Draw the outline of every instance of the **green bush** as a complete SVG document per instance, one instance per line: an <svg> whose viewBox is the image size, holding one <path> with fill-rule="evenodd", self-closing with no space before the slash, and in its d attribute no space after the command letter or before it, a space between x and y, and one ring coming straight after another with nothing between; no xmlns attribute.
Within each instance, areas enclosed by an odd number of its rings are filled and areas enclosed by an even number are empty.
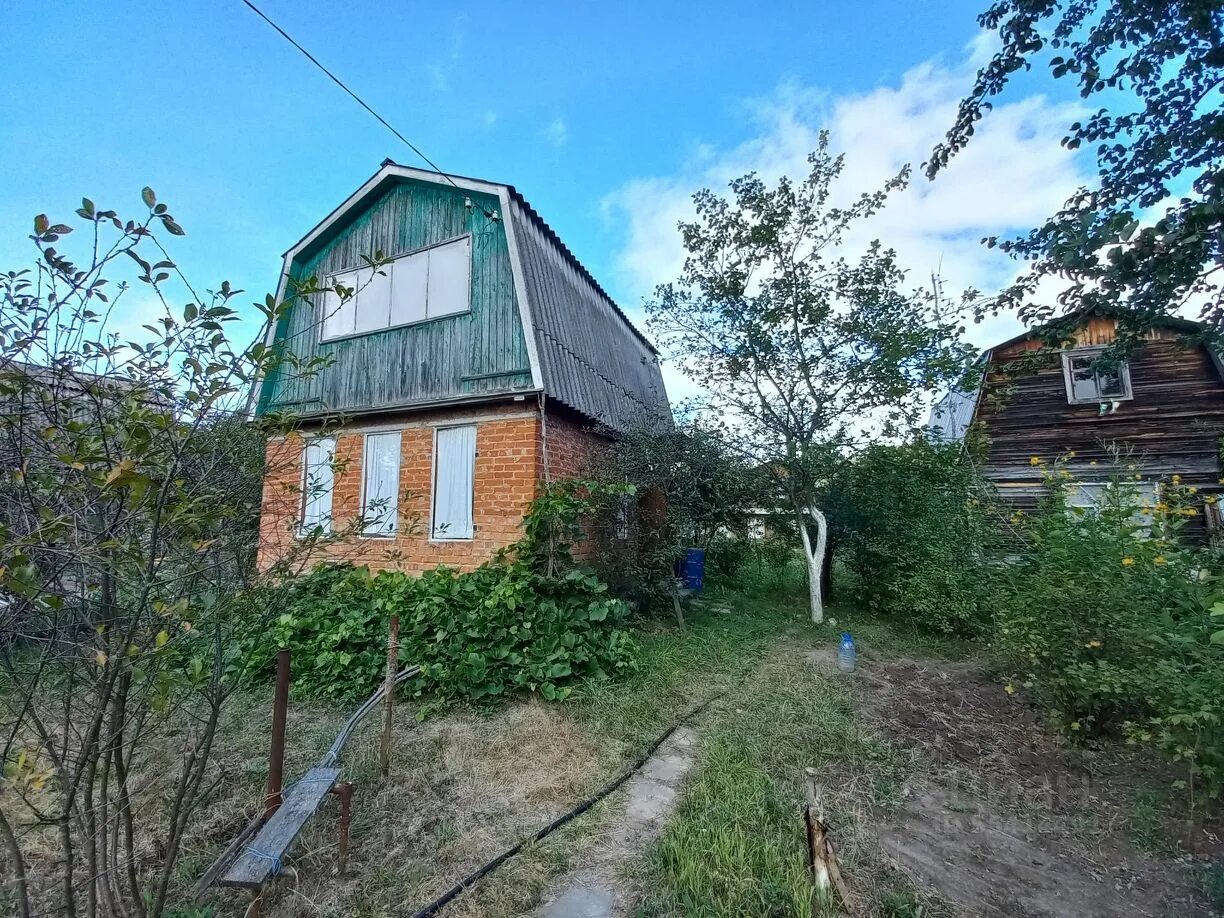
<svg viewBox="0 0 1224 918"><path fill-rule="evenodd" d="M988 620L988 609L982 598L982 584L992 533L975 492L973 474L958 445L936 445L920 439L904 445L875 445L864 452L850 468L844 490L844 505L837 517L838 555L850 571L856 600L874 611L944 633L971 633L981 630Z"/></svg>
<svg viewBox="0 0 1224 918"><path fill-rule="evenodd" d="M1073 735L1102 734L1125 735L1130 742L1153 745L1185 768L1189 781L1199 780L1214 794L1224 781L1224 645L1211 640L1220 620L1212 615L1220 589L1215 557L1206 549L1188 544L1180 532L1186 519L1195 513L1192 490L1165 483L1159 501L1147 507L1135 489L1132 469L1117 470L1096 511L1068 506L1065 495L1077 486L1066 470L1057 466L1048 473L1050 496L1035 515L1016 514L1011 521L1026 541L1026 550L993 577L998 647L1029 694L1054 712L1061 726Z"/></svg>
<svg viewBox="0 0 1224 918"><path fill-rule="evenodd" d="M248 657L256 671L270 673L278 646L293 650L293 686L300 693L350 700L371 694L385 674L388 626L391 615L400 616L400 663L422 665L422 674L413 687L438 702L456 699L480 700L526 690L550 700L566 698L573 682L634 667L636 646L623 626L628 609L593 572L574 565L569 547L580 532L580 518L607 500L599 485L567 481L550 488L533 503L521 541L470 573L440 567L417 577L397 572L371 573L348 565L321 566L285 587L285 608L270 632L247 635Z"/></svg>
<svg viewBox="0 0 1224 918"><path fill-rule="evenodd" d="M292 649L295 691L347 700L368 696L385 672L388 621L393 613L400 617L400 657L402 664L420 663L423 673L414 686L439 701L460 698L480 700L526 689L551 700L567 697L573 680L604 675L633 666L635 644L620 626L627 614L624 604L608 595L605 585L589 572L573 568L558 578L546 579L525 562L500 559L464 574L443 567L417 577L388 571L372 576L363 568L344 566L321 567L295 584L290 596L290 609L279 616L272 631L257 646L267 672L278 645Z"/></svg>

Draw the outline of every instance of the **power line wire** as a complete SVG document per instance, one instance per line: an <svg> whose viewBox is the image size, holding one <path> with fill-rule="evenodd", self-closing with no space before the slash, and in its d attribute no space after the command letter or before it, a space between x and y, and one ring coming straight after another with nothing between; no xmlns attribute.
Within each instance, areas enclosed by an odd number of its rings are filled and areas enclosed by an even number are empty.
<svg viewBox="0 0 1224 918"><path fill-rule="evenodd" d="M437 173L457 189L461 190L451 177L394 127L316 58L250 0L241 0L244 4L274 29L376 119L426 163Z"/></svg>

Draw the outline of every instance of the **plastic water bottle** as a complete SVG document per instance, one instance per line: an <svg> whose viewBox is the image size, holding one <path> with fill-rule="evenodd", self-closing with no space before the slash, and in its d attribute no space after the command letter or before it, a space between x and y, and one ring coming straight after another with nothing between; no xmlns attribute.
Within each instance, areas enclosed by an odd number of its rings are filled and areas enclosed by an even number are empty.
<svg viewBox="0 0 1224 918"><path fill-rule="evenodd" d="M837 661L839 670L845 673L852 673L856 670L857 656L857 650L851 634L847 632L842 632L837 652Z"/></svg>

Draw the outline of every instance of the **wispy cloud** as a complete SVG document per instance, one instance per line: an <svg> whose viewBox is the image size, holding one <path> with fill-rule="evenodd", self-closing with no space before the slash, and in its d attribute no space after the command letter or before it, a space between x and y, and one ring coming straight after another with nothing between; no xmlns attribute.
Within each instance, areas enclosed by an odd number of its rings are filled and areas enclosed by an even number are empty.
<svg viewBox="0 0 1224 918"><path fill-rule="evenodd" d="M438 91L447 91L450 87L451 79L462 57L466 43L468 26L471 17L466 13L460 13L452 20L449 39L444 55L428 64L427 71L432 87Z"/></svg>
<svg viewBox="0 0 1224 918"><path fill-rule="evenodd" d="M910 69L895 83L866 92L838 96L814 87L787 82L767 97L744 102L741 114L749 128L748 139L731 148L700 147L670 175L643 176L627 182L604 199L605 212L627 230L616 264L622 287L637 301L651 294L657 284L675 279L683 265L683 253L676 224L692 216L691 194L702 187L725 191L728 180L753 170L771 181L784 174L797 179L808 173L807 155L817 147L819 131L829 129L833 148L846 154L840 192L848 197L879 186L908 162L915 167L910 186L847 242L851 253L875 237L896 250L915 287L940 274L947 294L970 288L993 293L1017 275L1017 265L1006 256L979 243L983 236L1022 230L1038 224L1088 178L1079 161L1059 144L1067 126L1079 113L1078 106L1033 95L998 107L983 121L973 141L935 182L928 182L919 168L954 120L956 107L989 49L988 39L978 37L966 47L964 58L953 66L930 60ZM986 346L1017 327L1014 319L991 320L970 332L975 342Z"/></svg>
<svg viewBox="0 0 1224 918"><path fill-rule="evenodd" d="M561 116L554 119L544 128L542 133L544 140L554 146L562 146L567 142L568 136L568 129L565 121Z"/></svg>
<svg viewBox="0 0 1224 918"><path fill-rule="evenodd" d="M498 115L495 111L487 110L483 113L482 120L484 127L491 128L495 125L498 119Z"/></svg>

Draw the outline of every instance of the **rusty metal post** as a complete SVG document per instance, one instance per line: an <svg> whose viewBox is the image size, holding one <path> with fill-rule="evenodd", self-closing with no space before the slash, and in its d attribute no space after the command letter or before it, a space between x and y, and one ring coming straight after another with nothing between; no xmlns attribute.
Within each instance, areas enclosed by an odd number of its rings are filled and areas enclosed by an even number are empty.
<svg viewBox="0 0 1224 918"><path fill-rule="evenodd" d="M271 742L265 804L265 818L270 817L282 804L284 752L285 736L290 679L291 651L287 648L282 648L278 651Z"/></svg>
<svg viewBox="0 0 1224 918"><path fill-rule="evenodd" d="M395 685L395 678L398 670L399 628L398 615L392 615L390 621L387 657L386 679L384 689L384 718L382 738L380 750L380 761L382 778L385 784L389 777Z"/></svg>
<svg viewBox="0 0 1224 918"><path fill-rule="evenodd" d="M353 783L343 783L336 786L330 791L339 798L340 808L338 855L337 864L337 872L340 877L346 874L351 822L351 804L354 787Z"/></svg>

